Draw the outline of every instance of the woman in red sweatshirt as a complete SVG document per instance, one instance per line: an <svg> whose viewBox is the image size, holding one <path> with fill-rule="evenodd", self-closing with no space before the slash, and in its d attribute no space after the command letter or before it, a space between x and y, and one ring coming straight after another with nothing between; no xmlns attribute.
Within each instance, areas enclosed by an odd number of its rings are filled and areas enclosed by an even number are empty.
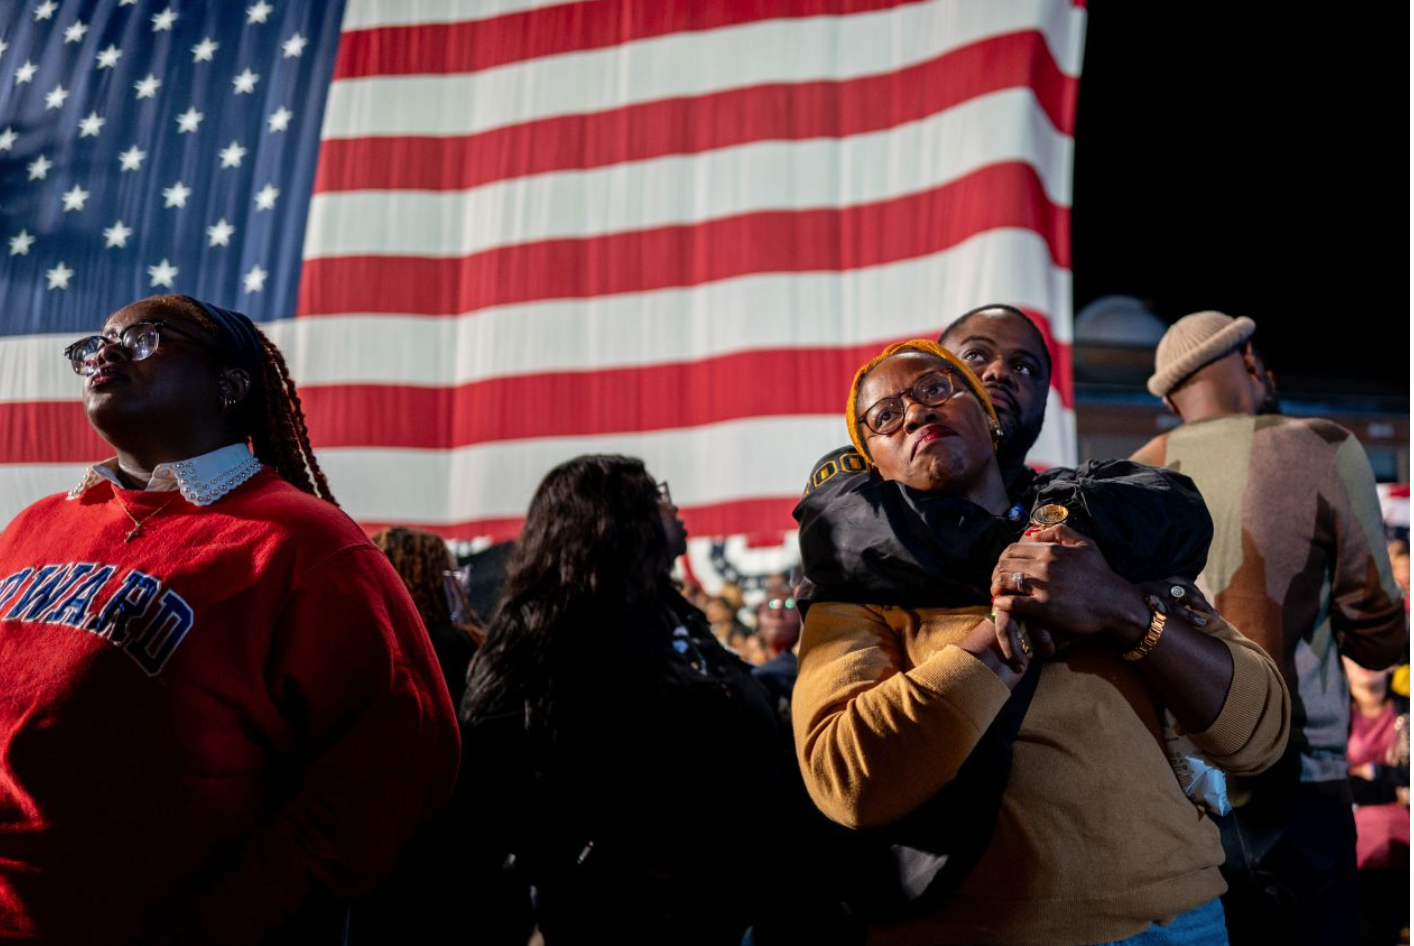
<svg viewBox="0 0 1414 946"><path fill-rule="evenodd" d="M312 452L295 388L279 350L244 316L181 295L142 299L106 318L100 332L69 345L64 354L82 381L86 417L117 455L88 469L71 493L40 499L0 533L0 783L0 938L52 942L335 942L342 903L388 870L406 836L444 802L454 778L459 746L452 709L416 610L387 560L335 504Z"/></svg>

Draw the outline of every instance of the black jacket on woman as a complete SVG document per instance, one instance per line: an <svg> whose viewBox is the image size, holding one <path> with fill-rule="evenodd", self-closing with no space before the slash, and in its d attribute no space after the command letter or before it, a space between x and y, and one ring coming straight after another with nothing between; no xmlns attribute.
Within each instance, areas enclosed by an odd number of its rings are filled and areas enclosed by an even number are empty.
<svg viewBox="0 0 1414 946"><path fill-rule="evenodd" d="M536 889L536 919L548 945L584 942L737 943L753 916L752 892L760 886L740 874L750 862L751 826L736 798L767 803L779 784L778 734L773 709L748 667L714 640L702 615L664 582L657 600L648 605L610 607L590 618L597 626L575 630L598 644L575 655L574 665L556 669L554 725L538 717L532 700L513 696L463 721L464 759L460 810L470 813L465 835L469 860L478 873L493 872L512 854L517 875ZM468 941L477 941L477 916L467 916Z"/></svg>

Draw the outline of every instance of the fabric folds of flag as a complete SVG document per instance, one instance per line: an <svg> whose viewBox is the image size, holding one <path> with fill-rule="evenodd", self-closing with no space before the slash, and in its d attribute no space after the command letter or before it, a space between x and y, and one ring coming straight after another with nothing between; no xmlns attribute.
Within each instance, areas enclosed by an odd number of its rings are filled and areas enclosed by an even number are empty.
<svg viewBox="0 0 1414 946"><path fill-rule="evenodd" d="M588 451L639 455L671 488L694 535L779 534L814 459L846 439L841 410L852 369L889 340L936 335L949 320L982 302L1007 301L1031 312L1053 343L1058 365L1046 431L1034 455L1044 462L1072 462L1069 217L1074 118L1085 14L1075 3L1005 0L591 0L583 3L349 0L334 57L307 217L284 228L304 232L296 311L253 311L290 356L322 460L345 507L364 524L414 523L460 538L514 535L536 483L554 463ZM93 436L69 421L77 388L38 353L55 342L44 333L5 341L0 369L24 362L21 384L0 373L5 470L29 464L28 498L67 485L56 469L94 456ZM25 446L24 425L45 435Z"/></svg>

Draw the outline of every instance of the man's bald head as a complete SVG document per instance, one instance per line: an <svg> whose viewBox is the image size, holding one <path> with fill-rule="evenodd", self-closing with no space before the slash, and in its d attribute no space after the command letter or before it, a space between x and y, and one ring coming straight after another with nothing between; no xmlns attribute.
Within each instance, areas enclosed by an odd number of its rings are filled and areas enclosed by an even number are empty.
<svg viewBox="0 0 1414 946"><path fill-rule="evenodd" d="M997 303L981 306L968 311L949 325L939 337L939 342L952 350L949 340L961 338L974 319L993 324L1000 320L1012 323L1031 336L1034 350L1042 360L1048 383L1052 373L1052 359L1043 335L1034 322L1020 309L1010 305Z"/></svg>
<svg viewBox="0 0 1414 946"><path fill-rule="evenodd" d="M998 449L998 459L1004 469L1021 464L1037 439L1043 425L1052 371L1051 357L1040 329L1020 309L1004 304L991 304L971 310L951 324L939 338L940 343L964 361L981 379L995 407L1002 426L1002 436Z"/></svg>

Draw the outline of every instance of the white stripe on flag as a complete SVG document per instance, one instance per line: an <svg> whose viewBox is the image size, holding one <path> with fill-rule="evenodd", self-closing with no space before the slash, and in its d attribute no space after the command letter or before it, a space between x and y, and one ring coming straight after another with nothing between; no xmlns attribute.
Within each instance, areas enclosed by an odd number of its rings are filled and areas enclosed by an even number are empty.
<svg viewBox="0 0 1414 946"><path fill-rule="evenodd" d="M799 495L815 459L849 439L841 415L755 418L695 428L593 437L569 437L484 444L443 451L409 450L326 449L320 452L320 461L339 500L365 521L452 522L523 515L539 480L556 464L585 453L618 453L641 458L655 478L671 482L674 501L685 508L753 497Z"/></svg>
<svg viewBox="0 0 1414 946"><path fill-rule="evenodd" d="M342 25L344 32L387 26L411 26L440 23L472 22L540 8L563 5L567 0L347 0Z"/></svg>
<svg viewBox="0 0 1414 946"><path fill-rule="evenodd" d="M41 497L70 490L80 481L87 464L0 464L0 527L9 522L16 514ZM94 462L104 458L96 457Z"/></svg>

